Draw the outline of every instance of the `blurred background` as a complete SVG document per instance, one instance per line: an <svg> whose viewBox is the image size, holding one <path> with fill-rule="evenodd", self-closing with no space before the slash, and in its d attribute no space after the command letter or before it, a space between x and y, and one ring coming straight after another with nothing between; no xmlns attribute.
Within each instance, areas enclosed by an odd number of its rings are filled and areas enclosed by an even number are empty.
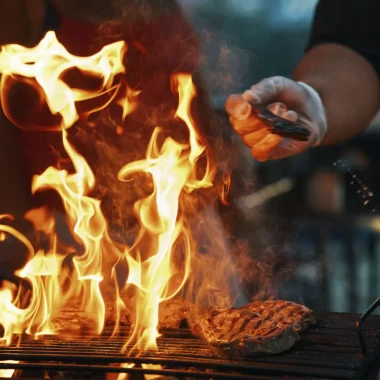
<svg viewBox="0 0 380 380"><path fill-rule="evenodd" d="M363 312L380 294L380 210L378 197L380 193L378 163L380 159L380 127L376 118L366 132L358 138L338 146L315 149L299 156L275 162L259 164L250 157L249 151L242 146L235 184L232 189L234 207L241 213L235 221L234 233L249 242L254 255L262 257L271 263L276 281L277 295L303 303L317 310ZM224 101L229 94L241 92L262 78L274 75L290 76L306 45L316 0L181 0L188 17L198 33L203 47L202 67L215 110L224 118Z"/></svg>

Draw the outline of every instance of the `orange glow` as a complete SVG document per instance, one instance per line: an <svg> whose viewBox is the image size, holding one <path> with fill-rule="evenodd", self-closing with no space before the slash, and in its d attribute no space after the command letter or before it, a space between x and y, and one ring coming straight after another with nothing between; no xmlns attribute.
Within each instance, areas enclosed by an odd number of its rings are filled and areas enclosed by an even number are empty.
<svg viewBox="0 0 380 380"><path fill-rule="evenodd" d="M187 128L188 142L178 142L173 137L164 136L165 126L157 126L152 133L144 159L126 163L117 174L120 181L133 181L136 175L144 175L152 184L152 194L136 201L133 208L140 227L137 237L131 246L114 243L109 235L107 222L101 210L101 200L89 196L96 183L95 174L87 162L69 141L68 130L76 121L113 103L122 107L122 120L138 106L138 92L127 89L114 81L116 75L125 72L122 61L126 49L122 41L107 46L91 57L77 57L69 54L57 40L54 32L49 32L38 46L31 49L16 45L6 45L0 50L1 94L4 105L7 99L7 79L17 76L19 81L31 79L53 115L60 116L60 124L47 129L61 132L63 145L73 165L73 172L51 167L33 179L32 193L53 190L62 198L66 220L77 243L81 248L81 252L60 242L55 231L56 221L46 208L29 211L24 217L33 223L35 231L49 235L49 249L36 251L26 237L5 222L0 225L0 241L12 235L24 245L29 254L27 264L14 274L29 284L18 287L10 282L4 282L0 292L0 323L4 329L3 340L9 344L14 334L26 333L37 337L42 334L57 334L62 332L57 321L66 308L73 308L91 318L91 327L94 334L102 333L105 321L106 305L100 284L106 277L115 279L115 265L121 260L128 263L128 278L120 290L116 285L114 301L116 317L114 334L116 333L119 319L126 306L120 296L122 291L131 288L136 291L133 328L123 350L131 354L140 353L145 350L157 348L160 303L171 299L183 289L192 271L192 256L198 248L184 217L185 213L181 206L183 197L197 190L212 187L216 169L206 155L206 145L191 116L191 105L197 93L190 74L177 74L172 77L172 88L178 95L178 107L173 117ZM101 79L99 88L90 90L72 88L62 80L63 73L72 67ZM109 97L100 105L80 113L76 103L98 97L102 99L106 93ZM66 268L65 260L71 252L72 270ZM225 186L229 187L229 179L225 178ZM4 221L11 216L3 215Z"/></svg>
<svg viewBox="0 0 380 380"><path fill-rule="evenodd" d="M134 206L135 211L141 226L139 237L135 245L125 252L129 267L128 284L134 284L138 289L136 304L136 325L130 340L138 340L135 349L144 350L151 348L156 348L156 339L159 335L157 330L158 326L158 312L160 303L173 297L181 290L189 275L190 270L192 245L190 233L185 230L178 212L181 191L191 192L193 189L212 186L211 170L207 170L203 178L197 180L196 171L196 162L206 147L201 145L189 113L190 102L195 95L195 89L189 76L179 75L173 79L177 83L179 96L179 105L175 116L186 122L191 142L185 145L179 143L170 137L166 138L161 147L157 144L162 129L157 127L152 135L145 160L137 161L127 164L120 170L118 178L123 181L129 180L133 174L141 172L148 173L152 178L154 185L154 189L151 195L144 199L139 200ZM181 233L186 242L182 265L179 269L172 260L174 244ZM168 283L180 271L181 278L177 286L171 288Z"/></svg>
<svg viewBox="0 0 380 380"><path fill-rule="evenodd" d="M12 378L12 376L15 371L16 370L10 369L0 369L0 377L3 378ZM18 363L18 361L8 360L4 361L0 362L2 363Z"/></svg>
<svg viewBox="0 0 380 380"><path fill-rule="evenodd" d="M67 251L57 251L58 243L53 231L54 221L46 215L45 210L33 210L26 215L27 219L31 220L37 230L50 232L51 247L47 252L39 251L35 253L32 245L25 237L7 225L1 225L0 230L4 233L12 234L28 248L30 258L25 267L14 273L21 278L27 279L31 286L31 298L27 307L21 309L18 298L11 291L12 284L6 284L0 292L0 322L4 328L4 339L9 343L13 334L24 332L35 335L55 332L52 322L68 304L79 301L81 311L88 313L93 319L94 333L101 334L104 325L105 307L100 290L100 283L103 279L102 268L103 251L108 246L107 225L100 209L100 201L86 196L94 188L95 178L85 159L77 153L74 147L68 142L66 129L71 127L79 118L76 108L76 102L95 98L107 92L117 91L117 86L113 85L113 79L116 74L123 72L122 57L125 47L122 41L106 46L98 53L90 57L76 57L68 53L58 41L54 33L49 31L39 45L30 49L17 45L7 45L0 50L0 70L2 74L1 98L7 97L6 87L3 86L9 76L19 75L25 78L33 78L40 87L52 114L59 114L61 118L60 128L62 135L63 145L74 166L74 174L52 167L33 179L32 188L33 193L53 188L61 197L66 211L66 216L74 234L83 247L83 254L74 258L75 276L71 276L61 268ZM64 71L73 67L101 78L101 87L91 91L70 88L61 78ZM68 278L72 283L67 291L63 285ZM112 246L107 253L110 257L117 252ZM103 107L108 105L108 100Z"/></svg>
<svg viewBox="0 0 380 380"><path fill-rule="evenodd" d="M62 118L62 122L57 129L71 127L78 119L75 103L95 98L107 92L116 93L119 86L112 86L115 75L123 72L122 58L125 48L123 42L117 42L105 47L98 53L90 57L79 57L71 55L57 39L54 32L48 32L45 37L36 47L28 48L16 44L2 46L0 57L0 70L2 74L1 85L1 98L3 105L7 103L6 98L7 94L6 87L7 80L11 77L18 76L35 79L44 93L42 97L46 100L52 114L59 114ZM73 68L79 68L82 72L89 73L102 79L99 89L89 91L76 88L72 89L61 79L62 73ZM8 118L12 119L5 106L4 110ZM90 111L89 113L97 111L99 107ZM106 102L103 106L104 107L110 102Z"/></svg>

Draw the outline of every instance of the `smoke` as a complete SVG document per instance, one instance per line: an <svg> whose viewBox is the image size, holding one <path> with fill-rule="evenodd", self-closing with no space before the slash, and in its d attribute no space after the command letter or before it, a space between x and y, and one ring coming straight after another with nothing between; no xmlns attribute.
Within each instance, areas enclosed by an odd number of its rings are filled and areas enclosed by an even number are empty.
<svg viewBox="0 0 380 380"><path fill-rule="evenodd" d="M177 0L112 0L107 8L112 8L113 16L104 22L100 28L103 35L112 35L120 22L132 24L137 23L144 23L148 26L161 18L171 18L170 22L173 26L170 38L171 40L177 34L183 47L190 49L189 42L189 35L185 35L176 31L176 23L188 23L196 34L200 48L199 70L202 74L209 93L214 96L223 95L239 91L248 84L243 81L249 69L249 52L237 47L232 43L225 42L228 40L220 29L212 27L212 23L207 23L207 12L216 13L212 4L209 9L204 5L187 6L182 10ZM176 52L175 45L171 45L168 40L167 46Z"/></svg>
<svg viewBox="0 0 380 380"><path fill-rule="evenodd" d="M99 46L122 38L127 42L128 50L125 60L126 71L125 80L132 89L141 92L137 100L138 106L118 129L111 113L104 112L94 121L96 129L83 124L70 131L72 139L80 152L89 162L95 173L97 184L92 196L102 200L102 210L109 223L111 237L130 246L136 238L139 228L133 209L134 203L152 193L152 182L148 175L135 176L130 182L120 182L117 178L117 173L126 163L144 158L149 139L156 126L164 127L166 134L181 142L187 141L188 135L183 125L173 118L178 102L178 94L173 93L170 83L172 73L178 71L192 72L197 89L197 95L192 108L192 116L208 143L207 153L219 169L215 184L215 188L181 196L181 211L196 243L192 257L192 272L185 290L186 298L200 307L193 312L191 320L205 307L229 307L244 304L250 299L263 299L275 296L279 276L278 260L274 251L252 250L252 242L231 237L236 224L245 220L236 208L230 207L231 218L225 218L218 209L218 196L221 191L223 173L234 169L233 183L250 182L248 178L252 178L252 166L240 164L242 159L239 148L232 140L232 130L223 118L215 114L211 108L210 94L227 94L241 87L247 67L247 53L227 45L219 33L205 29L198 34L202 47L200 55L190 26L181 14L175 1L135 1L125 2L114 0L112 4L119 10L119 17L105 22L99 29ZM171 20L170 26L154 23L161 17L167 21ZM139 25L125 23L136 15L140 21ZM197 59L201 76L195 72ZM179 240L177 244L179 253L183 243Z"/></svg>
<svg viewBox="0 0 380 380"><path fill-rule="evenodd" d="M223 41L223 37L217 32L204 28L198 34L202 41L202 53L200 63L200 68L206 79L206 82L210 92L215 96L221 95L221 97L238 92L247 85L244 81L248 67L248 53Z"/></svg>
<svg viewBox="0 0 380 380"><path fill-rule="evenodd" d="M200 70L204 76L208 88L211 94L215 97L223 96L233 93L239 92L248 85L244 80L249 68L250 53L234 44L230 36L226 34L220 24L226 21L225 12L232 11L226 3L220 4L218 2L219 7L215 10L215 3L211 2L204 2L191 7L187 6L184 10L186 15L197 34L200 42L201 49ZM217 106L224 106L223 101Z"/></svg>

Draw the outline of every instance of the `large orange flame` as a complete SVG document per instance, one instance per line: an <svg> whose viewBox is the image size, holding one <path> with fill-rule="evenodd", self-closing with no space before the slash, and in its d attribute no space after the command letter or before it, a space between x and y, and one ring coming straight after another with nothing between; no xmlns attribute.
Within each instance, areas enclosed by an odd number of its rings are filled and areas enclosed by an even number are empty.
<svg viewBox="0 0 380 380"><path fill-rule="evenodd" d="M172 288L168 284L178 270L172 257L173 253L173 245L181 233L187 235L178 212L181 191L191 192L193 189L212 186L212 171L207 171L201 180L196 177L196 162L205 149L198 141L196 130L192 122L189 112L190 101L195 95L195 89L189 76L179 75L174 78L178 85L179 99L179 105L176 115L186 123L189 131L190 143L185 145L178 143L170 137L166 138L160 149L158 145L158 138L162 129L156 128L153 132L145 160L129 163L122 168L117 177L121 180L128 180L133 173L140 172L149 173L153 179L154 189L151 195L144 199L139 200L134 206L141 228L139 237L134 245L126 254L130 270L128 282L138 287L136 325L131 340L140 339L137 347L144 350L155 347L157 335L159 303L175 296L182 288L190 272L191 254L193 248L189 236L184 236L186 243L184 250L182 279L176 287Z"/></svg>
<svg viewBox="0 0 380 380"><path fill-rule="evenodd" d="M122 57L125 51L125 44L121 41L105 46L100 52L90 57L78 57L69 53L62 44L58 41L54 32L48 32L43 40L35 48L27 48L15 44L3 46L1 50L0 70L2 74L1 85L2 104L7 104L7 95L6 86L8 79L18 75L24 78L31 78L35 79L44 93L43 97L48 104L50 111L54 114L59 114L63 120L58 129L71 127L79 117L76 108L76 102L88 100L108 92L117 93L118 86L112 86L115 75L124 72ZM101 84L97 90L88 91L76 88L72 89L60 78L64 72L73 68L78 68L82 71L90 73L95 76L101 78ZM13 118L5 106L4 110L9 119ZM95 112L100 108L94 108L88 113ZM108 102L102 106L106 106Z"/></svg>
<svg viewBox="0 0 380 380"><path fill-rule="evenodd" d="M100 291L99 285L103 278L102 271L102 258L105 248L109 248L106 254L116 253L116 249L108 245L107 225L100 209L100 201L86 196L95 186L95 178L91 169L84 158L78 154L68 140L66 129L72 126L80 117L76 109L76 102L90 99L108 92L117 90L117 86L113 86L113 79L116 74L123 72L122 58L125 47L121 41L107 46L93 56L84 58L72 56L58 41L54 33L50 31L38 46L30 49L17 45L4 46L0 53L0 70L2 74L2 85L6 82L8 76L18 75L23 77L34 78L41 89L52 114L59 114L61 118L60 128L64 147L73 164L75 172L70 174L66 171L50 167L41 175L34 178L32 186L33 192L54 188L62 198L72 230L84 249L84 254L73 259L76 275L70 277L71 285L68 291L64 291L63 283L67 278L66 272L61 270L65 252L57 252L56 238L52 235L51 248L48 252L39 251L35 254L33 248L26 238L6 225L0 226L1 230L12 234L26 245L30 253L30 259L24 268L15 274L20 277L28 279L31 284L32 292L31 300L25 309L18 308L8 285L2 290L0 299L2 314L0 321L4 328L4 338L9 342L13 333L25 332L30 334L53 333L55 328L50 324L65 305L75 299L80 300L80 308L91 315L95 321L95 333L101 333L104 325L105 306ZM100 88L92 91L70 88L61 78L64 71L72 67L96 75L103 80ZM40 215L38 213L28 215L32 220ZM2 86L2 97L8 95ZM102 107L108 106L108 100Z"/></svg>
<svg viewBox="0 0 380 380"><path fill-rule="evenodd" d="M117 42L105 47L98 53L90 57L77 57L69 54L56 38L54 32L49 32L38 46L30 49L17 45L4 46L0 51L1 93L4 103L7 98L7 80L15 76L20 80L27 78L35 80L35 84L53 115L59 115L62 123L54 129L61 131L63 144L75 170L71 173L52 167L33 179L32 193L54 189L61 197L66 213L66 217L78 244L82 247L82 253L74 256L72 273L63 269L63 262L71 249L60 243L54 232L55 221L44 209L30 211L25 217L33 222L35 229L50 234L50 246L48 250L35 250L27 238L5 223L0 226L0 232L12 235L27 247L30 260L15 275L27 281L30 286L30 296L26 297L11 282L4 282L0 294L0 323L4 328L3 340L10 344L13 334L27 333L34 336L57 333L57 326L54 322L67 305L74 305L93 319L93 333L99 334L103 331L105 316L105 304L101 289L101 283L106 276L113 276L115 266L121 259L128 263L128 277L124 287L132 287L136 290L135 321L133 330L125 347L134 352L155 348L158 335L159 304L177 295L184 286L191 272L191 255L196 249L189 229L184 222L184 213L181 209L181 197L197 189L212 187L215 170L207 158L206 147L191 116L190 105L197 94L190 75L178 74L172 78L174 90L178 92L178 107L173 117L184 123L188 132L188 143L179 142L167 136L161 144L164 127L157 127L152 134L145 159L128 163L120 169L118 176L119 181L133 180L134 175L144 173L152 184L152 194L134 203L134 209L140 228L138 235L132 246L121 247L111 241L106 220L101 211L101 201L90 197L96 179L90 166L69 141L67 130L82 116L78 110L77 102L103 96L108 93L108 99L96 107L85 111L87 115L109 105L113 100L123 108L123 118L135 108L128 95L123 100L115 95L121 86L114 83L115 76L123 72L122 58L126 48L122 42ZM61 78L65 70L73 67L101 78L101 85L96 89L88 90L72 88ZM120 297L121 288L115 287L115 304L117 317L125 306ZM202 171L199 163L202 156Z"/></svg>

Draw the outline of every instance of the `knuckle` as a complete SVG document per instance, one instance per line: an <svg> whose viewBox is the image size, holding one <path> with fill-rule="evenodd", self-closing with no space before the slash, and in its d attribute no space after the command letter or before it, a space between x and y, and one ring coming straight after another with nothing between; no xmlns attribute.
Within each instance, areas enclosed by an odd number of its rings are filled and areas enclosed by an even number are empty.
<svg viewBox="0 0 380 380"><path fill-rule="evenodd" d="M241 135L242 141L243 141L245 145L252 147L257 141L260 138L255 135L258 133L254 132L252 133L246 133Z"/></svg>
<svg viewBox="0 0 380 380"><path fill-rule="evenodd" d="M270 101L271 99L275 99L283 90L284 92L285 84L285 78L281 76L271 76L273 77L269 77L262 80L251 88L263 94L265 94L266 99Z"/></svg>
<svg viewBox="0 0 380 380"><path fill-rule="evenodd" d="M231 123L233 127L233 128L239 135L248 134L254 132L262 128L264 126L263 125L260 120L253 116L252 116L247 119L241 120L234 119Z"/></svg>
<svg viewBox="0 0 380 380"><path fill-rule="evenodd" d="M239 96L230 96L227 100L225 106L226 112L236 120L242 120L246 119L250 116L251 112L251 107L248 102L241 97Z"/></svg>
<svg viewBox="0 0 380 380"><path fill-rule="evenodd" d="M287 79L281 76L274 76L270 78L268 78L271 84L271 85L276 92L282 92L284 88L286 80Z"/></svg>
<svg viewBox="0 0 380 380"><path fill-rule="evenodd" d="M247 133L247 129L248 129L249 132L249 127L247 128L246 123L243 122L232 117L230 117L230 120L233 130L240 135Z"/></svg>
<svg viewBox="0 0 380 380"><path fill-rule="evenodd" d="M251 147L252 149L252 144L250 142L249 138L245 135L241 135L241 139L243 142L247 147Z"/></svg>
<svg viewBox="0 0 380 380"><path fill-rule="evenodd" d="M262 154L264 153L260 150L255 148L255 146L251 148L251 153L252 157L256 159L256 160L260 162L264 162L268 160L268 154Z"/></svg>
<svg viewBox="0 0 380 380"><path fill-rule="evenodd" d="M267 79L270 79L275 82L281 82L285 79L286 79L285 77L278 75L274 75L276 76L272 76Z"/></svg>

